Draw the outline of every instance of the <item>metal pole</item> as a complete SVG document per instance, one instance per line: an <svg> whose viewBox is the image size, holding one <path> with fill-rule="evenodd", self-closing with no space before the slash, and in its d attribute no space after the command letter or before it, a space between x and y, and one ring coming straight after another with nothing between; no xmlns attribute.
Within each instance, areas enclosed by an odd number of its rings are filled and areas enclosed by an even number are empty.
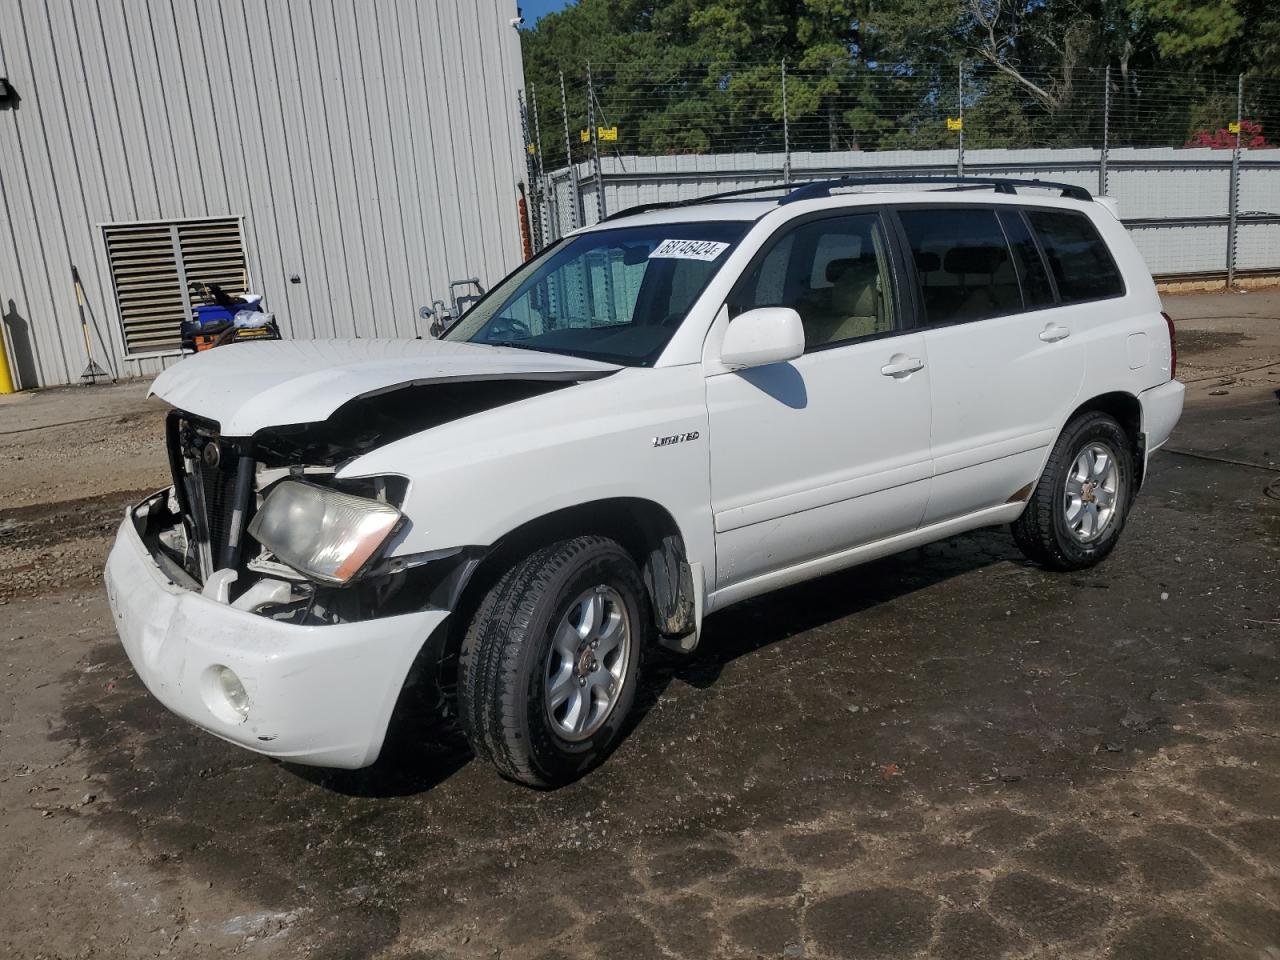
<svg viewBox="0 0 1280 960"><path fill-rule="evenodd" d="M1243 103L1243 73L1238 78L1237 92L1236 133L1232 156L1229 190L1229 214L1227 248L1227 288L1234 286L1237 257L1237 221L1238 215Z"/></svg>
<svg viewBox="0 0 1280 960"><path fill-rule="evenodd" d="M958 118L960 123L957 156L957 177L964 177L964 142L965 138L964 123L964 79L963 62L958 65L958 88L959 114Z"/></svg>
<svg viewBox="0 0 1280 960"><path fill-rule="evenodd" d="M562 70L559 75L562 106L562 113L567 164L569 172L569 178L573 199L570 210L571 228L576 229L584 222L581 193L576 170L572 155L564 75Z"/></svg>
<svg viewBox="0 0 1280 960"><path fill-rule="evenodd" d="M787 184L791 183L791 163L789 133L789 120L787 90L787 68L785 57L781 63L781 90L783 117L784 151L783 174L783 182Z"/></svg>
<svg viewBox="0 0 1280 960"><path fill-rule="evenodd" d="M588 126L596 194L597 209L598 217L597 222L605 220L606 210L603 188L603 180L599 154L598 130L595 120L595 97L592 72L589 61L586 66L587 78L588 110Z"/></svg>
<svg viewBox="0 0 1280 960"><path fill-rule="evenodd" d="M538 104L535 85L531 85L530 90L533 111L535 154L537 173L539 177L544 176L543 157L541 146L541 133Z"/></svg>
<svg viewBox="0 0 1280 960"><path fill-rule="evenodd" d="M531 85L530 90L533 112L535 154L537 177L538 214L539 218L538 245L539 250L549 241L549 230L548 225L550 210L548 201L547 180L544 168L539 112L535 85Z"/></svg>
<svg viewBox="0 0 1280 960"><path fill-rule="evenodd" d="M526 175L531 202L525 201L525 208L529 223L529 254L541 248L540 198L536 195L538 181L535 158L537 147L532 140L526 99L522 91L518 91L518 103L522 137L525 145ZM535 237L539 238L535 243Z"/></svg>
<svg viewBox="0 0 1280 960"><path fill-rule="evenodd" d="M1111 103L1110 80L1110 64L1107 63L1104 75L1104 98L1102 143L1099 161L1099 194L1105 196L1108 188L1109 130Z"/></svg>
<svg viewBox="0 0 1280 960"><path fill-rule="evenodd" d="M611 125L603 106L600 102L598 97L594 97L595 108L599 113L599 119L598 126L610 127ZM616 160L622 172L626 172L624 160L616 141L613 148Z"/></svg>

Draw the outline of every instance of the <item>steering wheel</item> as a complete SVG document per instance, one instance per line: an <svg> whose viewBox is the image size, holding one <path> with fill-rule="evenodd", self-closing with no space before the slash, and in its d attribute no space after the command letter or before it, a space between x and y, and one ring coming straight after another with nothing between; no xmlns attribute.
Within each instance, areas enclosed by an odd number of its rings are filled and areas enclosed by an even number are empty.
<svg viewBox="0 0 1280 960"><path fill-rule="evenodd" d="M507 317L498 317L492 321L485 333L485 340L492 341L523 340L530 336L530 330L526 322L518 319Z"/></svg>

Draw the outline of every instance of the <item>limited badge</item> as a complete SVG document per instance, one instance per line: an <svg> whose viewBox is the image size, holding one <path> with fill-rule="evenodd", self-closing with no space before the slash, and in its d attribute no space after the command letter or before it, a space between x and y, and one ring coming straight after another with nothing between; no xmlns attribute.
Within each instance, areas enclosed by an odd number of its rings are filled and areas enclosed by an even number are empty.
<svg viewBox="0 0 1280 960"><path fill-rule="evenodd" d="M673 435L653 437L652 442L653 447L661 447L669 445L697 440L701 434L697 431L692 431Z"/></svg>

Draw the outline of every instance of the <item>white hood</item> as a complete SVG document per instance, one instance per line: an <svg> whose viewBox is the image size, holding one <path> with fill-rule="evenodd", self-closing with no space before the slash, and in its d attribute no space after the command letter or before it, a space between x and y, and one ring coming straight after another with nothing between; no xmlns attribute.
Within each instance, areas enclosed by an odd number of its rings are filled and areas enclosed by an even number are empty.
<svg viewBox="0 0 1280 960"><path fill-rule="evenodd" d="M234 437L248 436L265 427L324 421L347 401L408 386L442 381L583 379L601 376L617 369L615 365L563 355L470 343L429 340L351 339L344 340L262 341L227 345L191 356L160 373L149 392L180 409L218 423L222 434Z"/></svg>

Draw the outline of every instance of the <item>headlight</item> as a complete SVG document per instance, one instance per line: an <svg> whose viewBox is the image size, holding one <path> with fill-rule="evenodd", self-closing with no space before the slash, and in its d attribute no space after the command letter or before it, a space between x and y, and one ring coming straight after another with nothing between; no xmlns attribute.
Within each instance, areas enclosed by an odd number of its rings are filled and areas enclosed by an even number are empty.
<svg viewBox="0 0 1280 960"><path fill-rule="evenodd" d="M279 483L271 491L248 527L250 534L284 563L310 578L332 584L345 584L360 572L397 527L402 517L400 511L388 504L308 483L288 480Z"/></svg>

